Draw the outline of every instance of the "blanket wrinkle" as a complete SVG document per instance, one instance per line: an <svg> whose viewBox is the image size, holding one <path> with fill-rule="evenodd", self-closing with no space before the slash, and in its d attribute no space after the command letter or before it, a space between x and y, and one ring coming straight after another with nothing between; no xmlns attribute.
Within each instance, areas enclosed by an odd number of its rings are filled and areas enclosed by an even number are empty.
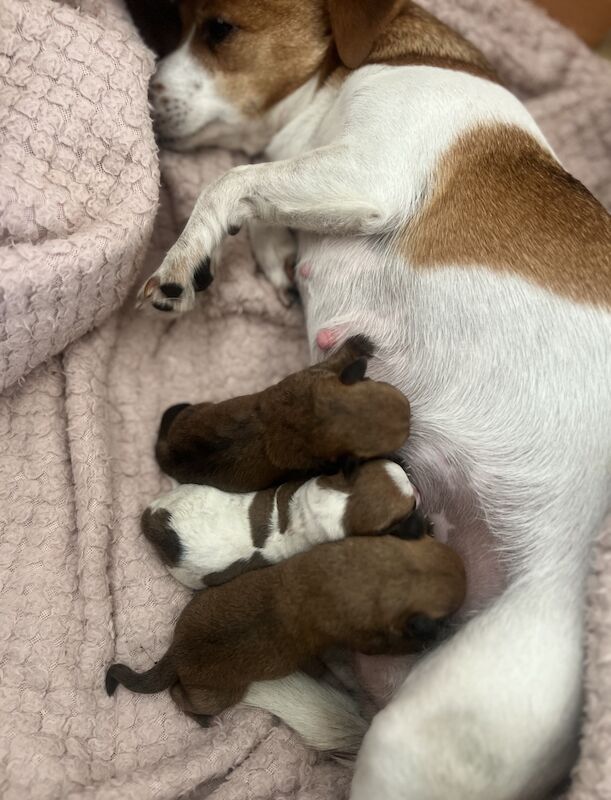
<svg viewBox="0 0 611 800"><path fill-rule="evenodd" d="M156 152L146 91L155 60L139 38L121 0L1 0L0 11L0 432L4 446L0 457L0 791L3 800L201 800L346 800L351 776L346 766L320 759L267 713L237 707L226 712L205 730L177 711L167 693L147 697L122 691L108 699L103 688L104 669L115 658L148 669L169 644L173 623L189 595L160 565L139 530L140 512L169 482L156 467L152 449L161 412L171 403L216 399L259 390L308 362L300 309L284 309L255 266L244 231L225 244L223 271L193 313L174 321L133 311L133 289L156 267L186 221L200 189L244 157L218 148L189 154ZM611 208L611 68L569 33L524 0L422 0L424 5L470 37L491 59L510 88L524 99L566 166ZM611 519L599 536L590 580L584 722L581 751L567 800L601 800L611 795Z"/></svg>

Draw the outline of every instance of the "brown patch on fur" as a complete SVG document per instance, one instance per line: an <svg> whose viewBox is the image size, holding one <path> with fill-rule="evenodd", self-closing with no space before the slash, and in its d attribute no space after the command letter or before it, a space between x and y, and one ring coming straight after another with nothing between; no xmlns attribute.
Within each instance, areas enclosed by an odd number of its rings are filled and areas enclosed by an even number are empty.
<svg viewBox="0 0 611 800"><path fill-rule="evenodd" d="M401 2L396 4L396 15L381 32L365 62L366 64L381 63L393 66L424 65L463 71L498 82L498 77L481 52L458 33L417 5L411 2Z"/></svg>
<svg viewBox="0 0 611 800"><path fill-rule="evenodd" d="M278 522L279 532L283 534L287 531L290 520L289 507L294 494L304 483L304 481L292 481L280 485L276 491L275 498L276 505L278 512Z"/></svg>
<svg viewBox="0 0 611 800"><path fill-rule="evenodd" d="M257 491L293 479L299 479L326 472L341 459L367 460L397 450L404 444L409 432L410 410L408 401L398 390L386 383L364 380L351 385L342 384L340 374L353 361L369 353L370 344L355 336L326 361L289 376L277 384L256 394L235 398L219 403L204 403L185 407L167 423L162 420L156 448L157 459L162 469L180 482L208 484L226 491Z"/></svg>
<svg viewBox="0 0 611 800"><path fill-rule="evenodd" d="M331 18L335 44L330 48L321 70L321 81L339 83L349 75L351 70L367 64L384 64L392 66L424 65L467 72L476 76L495 81L499 80L495 72L479 50L458 33L417 5L407 0L391 2L379 2L375 0L361 0L355 5L354 0L335 0L331 4ZM343 48L340 43L344 38L347 42Z"/></svg>
<svg viewBox="0 0 611 800"><path fill-rule="evenodd" d="M185 27L195 25L195 34L191 44L191 51L205 67L218 77L219 92L247 115L260 114L298 88L319 70L327 52L330 38L328 33L322 0L298 3L293 0L185 0L182 4ZM222 19L237 27L228 37L217 45L211 45L206 35L206 21L216 18Z"/></svg>
<svg viewBox="0 0 611 800"><path fill-rule="evenodd" d="M143 513L141 519L141 528L144 535L152 544L162 562L170 566L177 566L180 562L183 550L179 537L171 525L171 514L166 508L160 508L154 511L147 507Z"/></svg>
<svg viewBox="0 0 611 800"><path fill-rule="evenodd" d="M213 587L221 585L236 578L237 576L249 571L265 567L270 564L261 553L255 551L249 559L243 559L234 562L227 567L225 569L202 576L202 584L207 587Z"/></svg>
<svg viewBox="0 0 611 800"><path fill-rule="evenodd" d="M249 508L249 521L252 540L255 547L262 548L271 532L271 524L274 507L274 499L275 491L272 489L257 491Z"/></svg>
<svg viewBox="0 0 611 800"><path fill-rule="evenodd" d="M395 482L386 471L385 462L380 460L373 460L358 466L355 472L347 477L340 473L330 476L324 476L317 479L321 486L344 492L348 496L343 522L345 536L358 536L382 533L412 513L415 509L416 502L414 497L409 497L402 493Z"/></svg>
<svg viewBox="0 0 611 800"><path fill-rule="evenodd" d="M265 569L248 572L223 585L195 594L178 620L170 649L151 670L140 675L124 665L112 665L106 676L106 689L112 695L118 682L137 692L156 692L180 684L184 692L171 692L189 714L215 714L239 701L251 682L284 677L333 646L343 647L367 653L403 653L421 649L421 642L413 638L412 620L423 615L437 622L459 609L465 596L465 574L461 559L446 546L426 537L416 542L406 542L390 537L362 537L324 544Z"/></svg>
<svg viewBox="0 0 611 800"><path fill-rule="evenodd" d="M410 65L423 64L464 71L496 81L496 75L482 54L461 36L409 0L313 0L297 3L292 0L184 0L180 5L184 38L194 28L195 32L190 47L196 58L216 77L219 92L249 117L263 113L317 74L320 84L341 82L354 69L366 64ZM207 34L206 24L213 19L223 19L236 27L224 40L214 45Z"/></svg>
<svg viewBox="0 0 611 800"><path fill-rule="evenodd" d="M442 158L430 183L432 189L421 211L406 226L402 234L401 251L415 268L453 265L480 266L518 275L557 294L595 305L611 305L611 217L581 183L574 178L528 133L514 126L498 125L478 128L462 136Z"/></svg>

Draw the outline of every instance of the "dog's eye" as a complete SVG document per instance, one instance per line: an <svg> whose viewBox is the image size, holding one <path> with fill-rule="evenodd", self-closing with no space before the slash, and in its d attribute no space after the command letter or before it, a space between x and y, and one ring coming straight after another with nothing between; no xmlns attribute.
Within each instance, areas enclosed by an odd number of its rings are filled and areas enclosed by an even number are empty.
<svg viewBox="0 0 611 800"><path fill-rule="evenodd" d="M236 27L222 18L214 18L207 21L204 25L204 31L208 44L213 47L223 42Z"/></svg>

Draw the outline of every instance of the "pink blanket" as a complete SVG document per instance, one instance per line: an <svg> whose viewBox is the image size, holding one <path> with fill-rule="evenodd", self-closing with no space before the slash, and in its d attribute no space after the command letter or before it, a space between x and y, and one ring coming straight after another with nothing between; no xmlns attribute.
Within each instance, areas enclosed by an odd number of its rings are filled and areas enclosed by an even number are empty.
<svg viewBox="0 0 611 800"><path fill-rule="evenodd" d="M219 398L256 390L307 362L302 320L297 310L285 311L256 270L243 234L226 244L226 270L195 312L176 322L135 313L129 294L142 270L150 273L183 224L200 186L232 165L232 155L223 151L157 157L145 95L153 64L119 0L83 0L72 5L47 0L3 0L0 9L0 416L3 448L0 457L0 794L5 800L44 799L214 798L218 800L341 800L347 796L350 774L345 767L316 759L289 731L261 712L234 708L205 731L177 712L167 695L141 696L119 691L111 700L103 692L104 667L116 657L143 669L161 654L187 593L164 572L138 533L139 511L167 484L154 463L152 448L160 412L171 402ZM611 206L611 69L566 32L521 0L427 0L426 4L480 45L531 109L568 168ZM611 524L599 539L590 597L587 689L583 747L570 796L574 800L609 797L611 785Z"/></svg>

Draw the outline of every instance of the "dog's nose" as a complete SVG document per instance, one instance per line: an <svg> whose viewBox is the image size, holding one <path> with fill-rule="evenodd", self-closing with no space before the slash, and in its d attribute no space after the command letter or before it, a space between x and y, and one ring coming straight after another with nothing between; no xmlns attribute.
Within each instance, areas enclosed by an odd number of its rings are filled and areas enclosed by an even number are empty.
<svg viewBox="0 0 611 800"><path fill-rule="evenodd" d="M162 437L166 435L171 425L177 416L187 407L191 405L190 403L182 403L170 407L163 413L160 425L159 433L159 437Z"/></svg>
<svg viewBox="0 0 611 800"><path fill-rule="evenodd" d="M164 84L159 81L154 81L150 84L150 88L153 92L160 93L164 92L166 88Z"/></svg>

